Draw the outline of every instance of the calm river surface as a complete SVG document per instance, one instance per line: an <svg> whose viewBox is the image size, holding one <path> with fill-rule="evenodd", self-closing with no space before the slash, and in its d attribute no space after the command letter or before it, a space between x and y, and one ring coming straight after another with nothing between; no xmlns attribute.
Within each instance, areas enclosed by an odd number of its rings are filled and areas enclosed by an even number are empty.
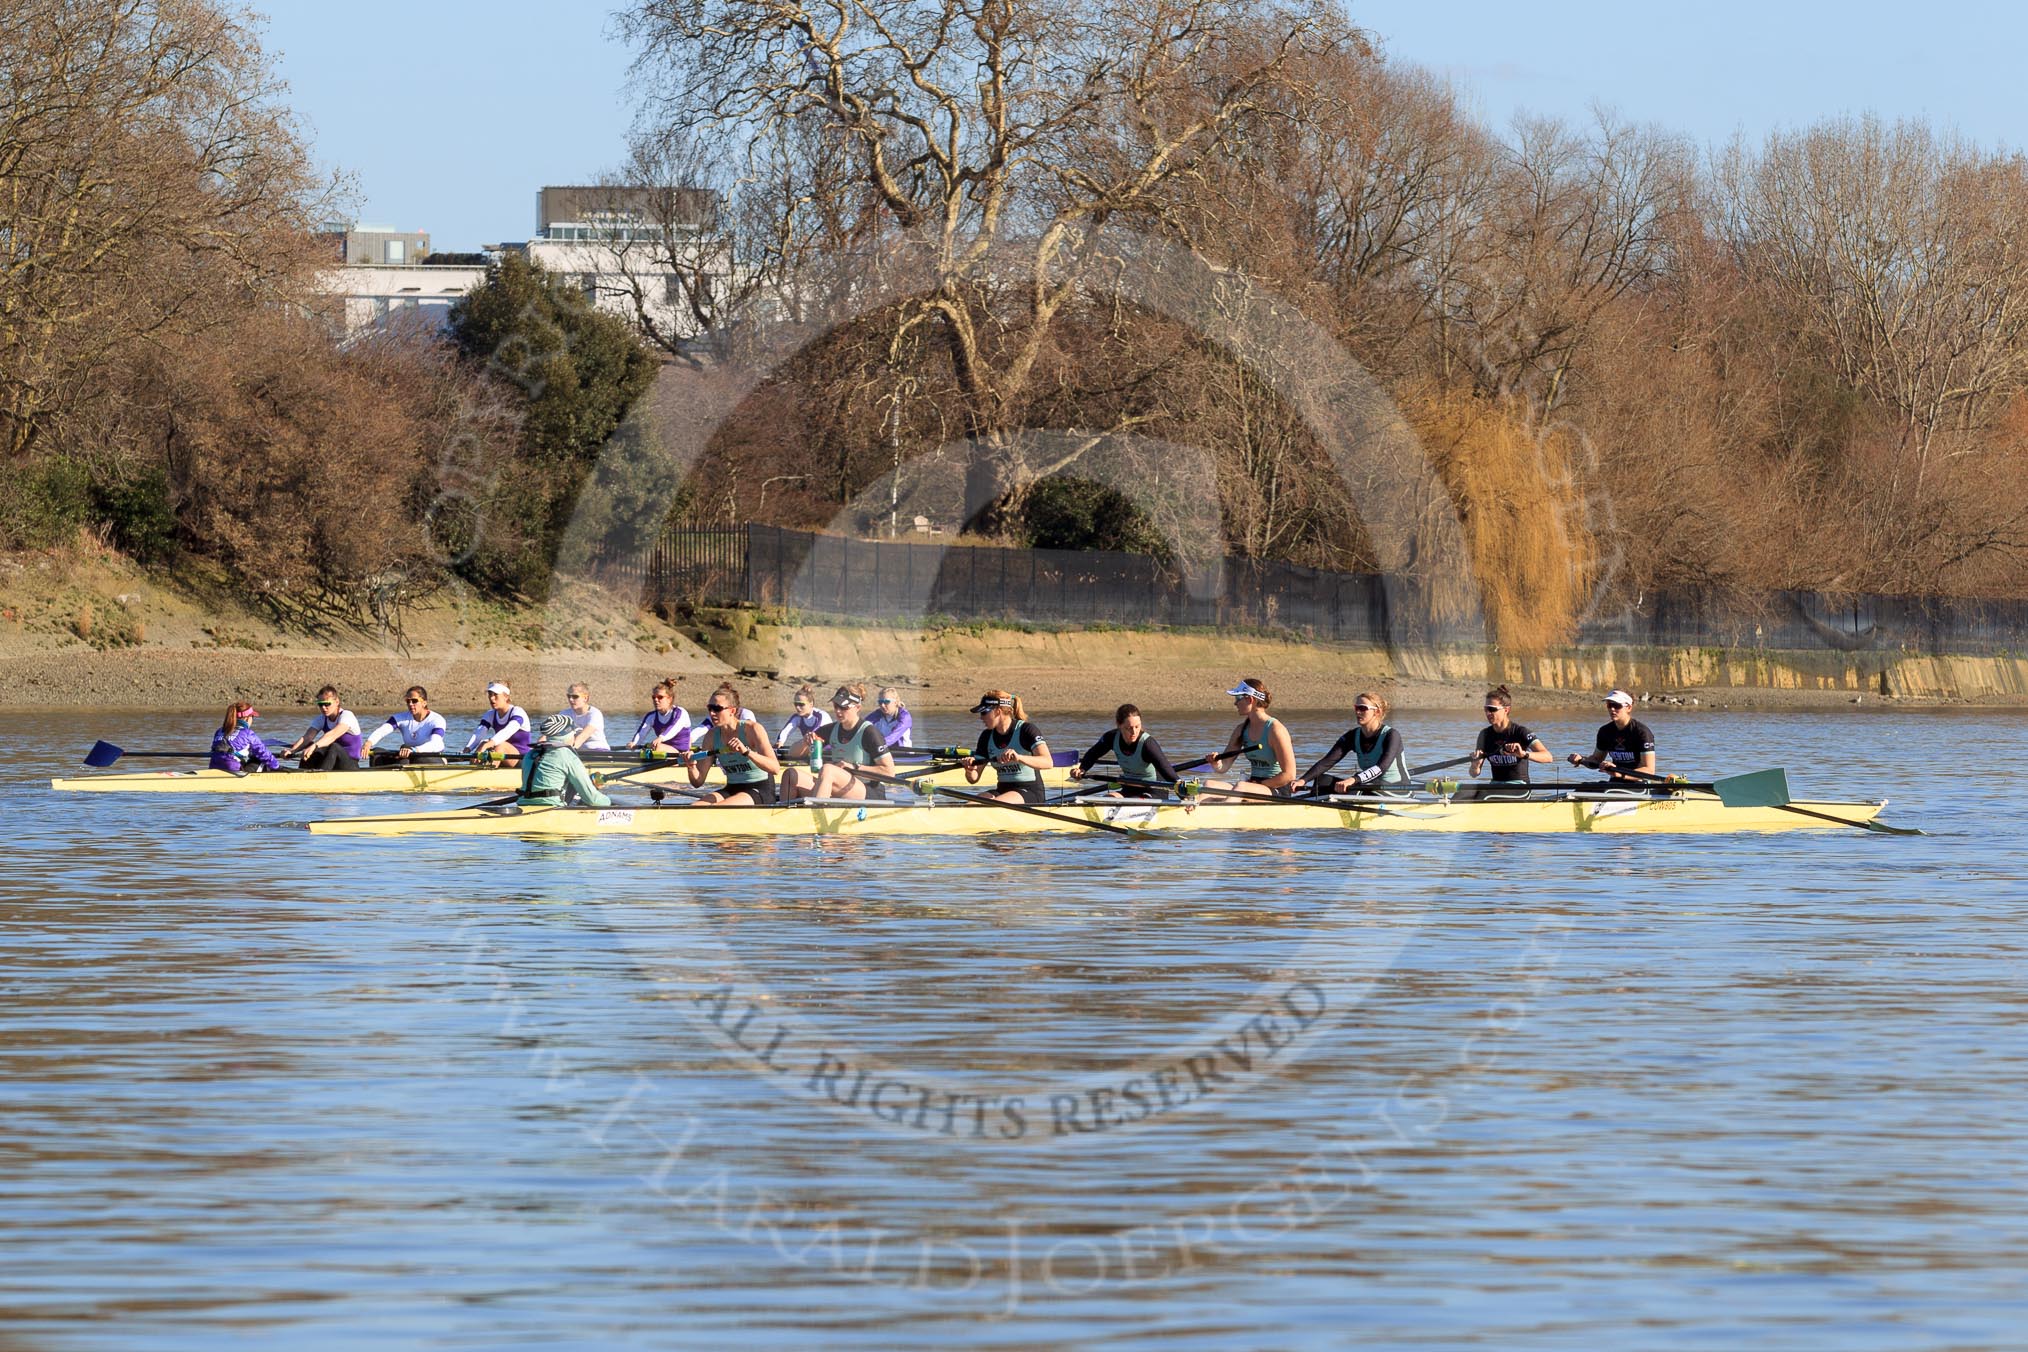
<svg viewBox="0 0 2028 1352"><path fill-rule="evenodd" d="M1713 774L1786 764L1801 794L1895 799L1888 818L1935 833L1917 840L1844 832L1761 838L1330 836L709 842L312 838L308 818L433 805L436 799L53 795L95 736L135 748L205 744L204 717L114 715L89 728L0 715L11 809L0 900L0 1337L5 1347L1031 1347L2019 1347L2028 1324L2028 1063L2022 917L2028 846L1997 771L2028 725L2008 716L1655 714L1665 767ZM1416 762L1459 753L1480 724L1472 710L1398 717ZM1595 719L1527 719L1557 752L1588 747ZM1156 723L1172 754L1196 750L1224 720ZM1043 718L1060 750L1099 730L1100 718ZM1290 718L1306 755L1339 731L1316 715ZM938 741L972 734L974 719L930 718Z"/></svg>

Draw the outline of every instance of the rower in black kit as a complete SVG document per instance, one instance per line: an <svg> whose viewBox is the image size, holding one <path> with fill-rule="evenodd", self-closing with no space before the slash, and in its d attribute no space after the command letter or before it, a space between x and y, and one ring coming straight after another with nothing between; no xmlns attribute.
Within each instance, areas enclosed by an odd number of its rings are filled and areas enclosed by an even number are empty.
<svg viewBox="0 0 2028 1352"><path fill-rule="evenodd" d="M1594 752L1588 755L1571 754L1568 759L1572 765L1605 770L1613 776L1612 785L1616 789L1641 782L1633 776L1621 773L1630 771L1648 775L1656 774L1655 741L1652 731L1642 722L1632 716L1633 698L1624 691L1616 689L1608 693L1605 700L1610 719L1598 730Z"/></svg>

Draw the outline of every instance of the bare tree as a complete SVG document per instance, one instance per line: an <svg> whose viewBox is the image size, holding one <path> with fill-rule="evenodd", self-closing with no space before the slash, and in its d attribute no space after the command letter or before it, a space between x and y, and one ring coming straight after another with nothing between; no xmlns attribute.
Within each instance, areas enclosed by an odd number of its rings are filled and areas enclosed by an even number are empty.
<svg viewBox="0 0 2028 1352"><path fill-rule="evenodd" d="M14 0L0 12L0 451L17 460L92 391L115 352L221 323L218 297L303 300L311 246L309 228L321 192L286 112L275 101L279 87L248 17L204 0Z"/></svg>
<svg viewBox="0 0 2028 1352"><path fill-rule="evenodd" d="M2017 153L1987 154L1916 124L1885 125L1869 118L1829 123L1802 133L1774 135L1757 153L1736 142L1718 167L1723 232L1741 274L1763 304L1809 336L1841 381L1893 410L1911 466L1907 487L1922 492L1941 434L1982 430L2028 378L2028 161ZM1904 472L1898 461L1892 475L1899 489Z"/></svg>
<svg viewBox="0 0 2028 1352"><path fill-rule="evenodd" d="M739 151L810 121L849 151L847 193L865 193L914 279L888 326L895 347L926 331L949 352L969 438L983 448L971 500L988 502L987 521L1003 521L1032 482L1073 462L1076 450L1038 464L1014 437L1054 325L1090 283L1103 227L1124 222L1160 229L1180 224L1168 209L1176 189L1227 154L1252 126L1283 115L1303 91L1291 88L1295 54L1349 40L1351 34L1326 0L1147 0L637 0L621 20L644 74L657 81L656 111L666 126Z"/></svg>

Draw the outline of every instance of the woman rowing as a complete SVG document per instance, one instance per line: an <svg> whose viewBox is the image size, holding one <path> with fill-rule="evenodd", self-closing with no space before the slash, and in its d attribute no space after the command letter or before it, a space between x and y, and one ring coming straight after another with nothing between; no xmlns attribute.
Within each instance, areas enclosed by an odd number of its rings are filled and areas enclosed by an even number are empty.
<svg viewBox="0 0 2028 1352"><path fill-rule="evenodd" d="M1206 792L1248 796L1277 796L1297 779L1292 740L1286 726L1268 714L1272 696L1263 682L1256 678L1246 678L1227 692L1243 717L1229 739L1224 751L1212 759L1216 768L1243 757L1248 763L1248 778L1206 781Z"/></svg>
<svg viewBox="0 0 2028 1352"><path fill-rule="evenodd" d="M962 762L967 783L977 784L988 765L996 772L996 785L990 796L1000 801L1037 804L1045 801L1042 773L1054 764L1042 733L1027 718L1020 698L1002 689L987 691L972 710L984 723L972 756Z"/></svg>
<svg viewBox="0 0 2028 1352"><path fill-rule="evenodd" d="M887 686L879 691L877 706L869 718L889 751L912 748L912 715L903 703L898 688Z"/></svg>
<svg viewBox="0 0 2028 1352"><path fill-rule="evenodd" d="M1511 720L1511 693L1503 683L1487 693L1483 706L1488 725L1480 731L1469 766L1471 776L1477 778L1483 768L1490 767L1493 781L1486 791L1496 796L1518 792L1525 795L1529 787L1529 763L1552 763L1554 758L1539 738L1528 729Z"/></svg>
<svg viewBox="0 0 2028 1352"><path fill-rule="evenodd" d="M789 749L792 745L803 748L802 754L807 754L807 741L830 721L821 709L816 708L816 694L812 686L805 684L799 688L794 697L792 714L778 731L775 742L777 749ZM790 755L799 754L791 749Z"/></svg>
<svg viewBox="0 0 2028 1352"><path fill-rule="evenodd" d="M354 770L363 752L363 740L356 714L342 707L342 701L335 687L327 685L319 689L317 701L319 712L302 735L282 753L283 757L300 756L299 767L304 770Z"/></svg>
<svg viewBox="0 0 2028 1352"><path fill-rule="evenodd" d="M280 770L280 763L252 728L252 721L259 714L249 701L239 700L230 705L220 728L214 735L208 767L239 776L253 772Z"/></svg>
<svg viewBox="0 0 2028 1352"><path fill-rule="evenodd" d="M531 722L524 710L512 702L510 687L505 682L495 681L486 687L489 709L481 715L464 750L480 760L498 757L508 766L519 765L519 758L529 750L531 739Z"/></svg>
<svg viewBox="0 0 2028 1352"><path fill-rule="evenodd" d="M1646 725L1632 716L1633 699L1624 691L1615 689L1604 698L1610 718L1597 732L1594 752L1587 756L1572 752L1567 759L1571 765L1592 768L1602 768L1617 778L1638 779L1642 774L1653 775L1656 768L1654 735Z"/></svg>
<svg viewBox="0 0 2028 1352"><path fill-rule="evenodd" d="M391 715L363 742L373 765L443 764L447 726L443 717L430 709L426 688L419 686L410 686L405 693L406 712ZM373 751L374 746L391 735L397 739L397 749L385 752Z"/></svg>
<svg viewBox="0 0 2028 1352"><path fill-rule="evenodd" d="M643 717L626 749L644 749L652 757L666 757L689 749L692 733L691 719L686 710L676 705L676 687L672 680L664 680L653 687L651 693L651 711Z"/></svg>
<svg viewBox="0 0 2028 1352"><path fill-rule="evenodd" d="M863 767L891 777L895 772L893 759L873 722L862 717L866 689L860 683L841 684L830 701L834 717L806 738L800 748L789 750L790 755L808 759L813 743L820 759L818 770L792 765L781 773L782 800L791 802L803 797L859 799L884 797L884 786L875 782L869 795L869 782L854 772L854 767Z"/></svg>
<svg viewBox="0 0 2028 1352"><path fill-rule="evenodd" d="M590 703L588 686L582 682L574 682L567 687L566 696L567 707L561 712L571 720L573 729L566 740L573 751L605 752L610 750L606 736L604 715L600 709Z"/></svg>
<svg viewBox="0 0 2028 1352"><path fill-rule="evenodd" d="M1316 795L1356 793L1398 796L1409 793L1412 787L1400 734L1385 722L1390 704L1374 692L1363 692L1354 697L1355 724L1332 745L1331 749L1297 780L1293 789ZM1335 767L1347 754L1353 757L1350 776L1318 777Z"/></svg>
<svg viewBox="0 0 2028 1352"><path fill-rule="evenodd" d="M1114 729L1105 734L1083 754L1068 776L1074 780L1083 779L1104 756L1111 754L1120 769L1117 791L1122 796L1135 798L1164 797L1180 777L1154 737L1146 732L1141 713L1135 704L1127 703L1116 709Z"/></svg>
<svg viewBox="0 0 2028 1352"><path fill-rule="evenodd" d="M774 776L782 769L763 727L744 713L738 691L727 683L714 692L706 706L707 722L702 732L693 738L688 758L689 776L693 788L703 786L710 763L715 760L724 777L723 787L692 801L697 806L717 804L770 805L776 801Z"/></svg>

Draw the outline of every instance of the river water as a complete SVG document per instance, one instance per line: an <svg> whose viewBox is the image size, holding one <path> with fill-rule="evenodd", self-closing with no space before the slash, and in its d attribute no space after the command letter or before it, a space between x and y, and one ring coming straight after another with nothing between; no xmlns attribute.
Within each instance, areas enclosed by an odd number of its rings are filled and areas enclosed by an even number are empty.
<svg viewBox="0 0 2028 1352"><path fill-rule="evenodd" d="M473 1346L1322 1348L1346 1346L1911 1348L2019 1345L2028 1322L2022 831L1984 767L2025 728L2006 715L1654 715L1666 767L1709 775L1782 764L1809 797L1892 797L1889 819L1934 833L1906 840L1851 831L1756 837L1199 836L741 842L310 837L309 817L430 806L435 799L55 795L46 788L99 735L133 748L203 744L206 719L133 713L79 728L2 715L11 807L0 893L0 1344L28 1347ZM1479 723L1471 713L1398 717L1417 762L1461 752ZM1589 746L1592 719L1529 720L1557 752ZM1172 754L1198 750L1223 721L1157 724ZM1290 716L1306 754L1337 733L1324 716ZM1103 719L1051 717L1060 750ZM931 717L936 741L971 736L974 720Z"/></svg>

